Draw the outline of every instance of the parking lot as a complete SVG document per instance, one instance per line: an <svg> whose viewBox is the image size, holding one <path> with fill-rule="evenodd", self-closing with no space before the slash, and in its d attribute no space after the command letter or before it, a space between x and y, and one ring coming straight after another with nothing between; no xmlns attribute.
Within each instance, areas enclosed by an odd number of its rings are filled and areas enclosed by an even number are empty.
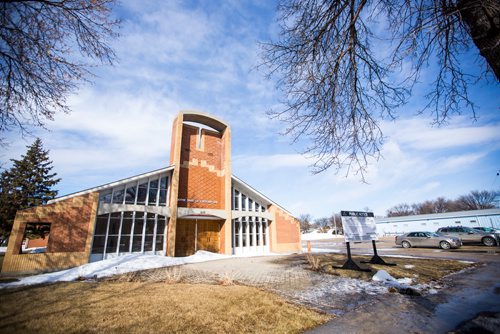
<svg viewBox="0 0 500 334"><path fill-rule="evenodd" d="M490 247L482 245L465 245L458 249L443 250L436 248L412 248L406 249L395 244L393 235L386 237L380 237L376 243L377 251L380 256L412 256L430 258L450 259L479 262L500 262L500 246ZM315 240L311 241L311 247L315 250L322 252L332 251L333 252L346 253L346 245L343 238L338 238L331 240ZM350 243L352 254L371 254L373 251L371 242L365 242L363 243ZM307 249L307 241L302 241L303 248Z"/></svg>

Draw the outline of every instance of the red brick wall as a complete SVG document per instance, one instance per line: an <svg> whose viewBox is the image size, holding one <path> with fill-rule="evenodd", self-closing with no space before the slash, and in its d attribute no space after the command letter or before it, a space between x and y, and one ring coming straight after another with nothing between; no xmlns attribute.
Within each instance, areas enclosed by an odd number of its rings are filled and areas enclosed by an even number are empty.
<svg viewBox="0 0 500 334"><path fill-rule="evenodd" d="M51 223L50 235L48 239L47 249L46 253L75 252L84 252L85 250L89 228L94 224L94 219L93 210L98 199L98 193L91 193L60 201L50 204L19 211L16 216L16 221L20 221L23 223ZM19 230L20 238L16 239L19 244L13 249L18 250L22 241L22 237L21 233L24 234L24 227Z"/></svg>
<svg viewBox="0 0 500 334"><path fill-rule="evenodd" d="M278 208L276 208L276 217L275 224L276 222L277 240L278 243L298 243L300 240L299 232L300 234L299 226L299 222L294 218Z"/></svg>
<svg viewBox="0 0 500 334"><path fill-rule="evenodd" d="M221 134L216 132L205 130L202 131L202 143L198 148L198 128L184 124L183 129L181 151L181 165L179 179L179 196L178 207L218 209L224 209L224 174L222 170L224 156L223 155L224 146Z"/></svg>

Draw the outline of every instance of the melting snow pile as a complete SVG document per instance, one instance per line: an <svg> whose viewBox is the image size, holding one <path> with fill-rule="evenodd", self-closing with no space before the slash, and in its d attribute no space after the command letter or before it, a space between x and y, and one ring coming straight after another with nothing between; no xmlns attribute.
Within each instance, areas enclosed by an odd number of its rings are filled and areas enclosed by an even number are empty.
<svg viewBox="0 0 500 334"><path fill-rule="evenodd" d="M60 281L73 281L81 277L86 278L96 277L99 278L136 271L150 269L193 263L230 258L230 255L217 254L205 251L199 251L195 254L187 257L167 257L159 255L149 255L133 254L91 263L62 271L26 277L20 279L19 281L0 284L0 288L48 283Z"/></svg>
<svg viewBox="0 0 500 334"><path fill-rule="evenodd" d="M384 270L379 270L372 278L373 281L385 283L383 284L391 286L398 288L406 288L411 284L413 280L410 278L406 278L396 279Z"/></svg>

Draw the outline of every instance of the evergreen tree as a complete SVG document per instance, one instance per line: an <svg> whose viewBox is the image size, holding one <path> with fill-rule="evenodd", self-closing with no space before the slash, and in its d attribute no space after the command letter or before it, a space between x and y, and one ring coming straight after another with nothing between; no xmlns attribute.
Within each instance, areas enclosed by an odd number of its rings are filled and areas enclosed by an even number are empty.
<svg viewBox="0 0 500 334"><path fill-rule="evenodd" d="M0 174L0 234L3 238L7 237L10 233L16 212L23 209L44 204L57 195L57 191L51 188L60 181L60 178L56 178L57 174L51 172L53 168L52 163L48 155L49 151L43 149L42 142L38 137L33 144L27 147L27 154L22 156L20 160L12 159L13 164L11 168L5 171Z"/></svg>

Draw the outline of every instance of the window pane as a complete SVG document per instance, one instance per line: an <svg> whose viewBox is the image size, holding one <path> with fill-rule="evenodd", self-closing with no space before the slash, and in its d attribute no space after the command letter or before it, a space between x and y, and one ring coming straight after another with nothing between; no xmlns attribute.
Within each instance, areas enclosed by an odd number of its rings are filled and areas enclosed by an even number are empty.
<svg viewBox="0 0 500 334"><path fill-rule="evenodd" d="M167 189L167 177L165 176L163 177L161 177L160 182L160 189L165 190Z"/></svg>
<svg viewBox="0 0 500 334"><path fill-rule="evenodd" d="M241 204L241 208L242 210L246 210L246 196L242 194L241 199L242 203Z"/></svg>
<svg viewBox="0 0 500 334"><path fill-rule="evenodd" d="M92 253L97 254L102 254L104 251L105 236L94 236L93 244L92 249Z"/></svg>
<svg viewBox="0 0 500 334"><path fill-rule="evenodd" d="M115 253L117 249L118 237L119 236L108 236L108 238L106 248L106 253Z"/></svg>
<svg viewBox="0 0 500 334"><path fill-rule="evenodd" d="M243 220L242 223L242 246L245 247L246 247L247 236L247 224L245 220Z"/></svg>
<svg viewBox="0 0 500 334"><path fill-rule="evenodd" d="M106 215L100 215L97 217L95 229L94 234L97 235L104 235L106 234L108 218L108 214L104 214Z"/></svg>
<svg viewBox="0 0 500 334"><path fill-rule="evenodd" d="M121 234L131 234L132 222L132 212L124 212L122 224L122 227Z"/></svg>
<svg viewBox="0 0 500 334"><path fill-rule="evenodd" d="M155 205L156 203L158 188L158 180L154 180L150 182L149 195L148 204L151 205Z"/></svg>
<svg viewBox="0 0 500 334"><path fill-rule="evenodd" d="M132 252L139 252L141 251L142 241L142 236L136 236L134 235L133 239Z"/></svg>
<svg viewBox="0 0 500 334"><path fill-rule="evenodd" d="M108 235L117 235L119 234L120 220L121 214L119 213L112 213L111 216L109 226Z"/></svg>
<svg viewBox="0 0 500 334"><path fill-rule="evenodd" d="M166 205L167 195L167 191L165 190L160 190L159 195L159 204L160 206L164 206Z"/></svg>
<svg viewBox="0 0 500 334"><path fill-rule="evenodd" d="M165 216L158 215L157 230L156 232L157 236L160 235L164 235L165 228L166 218Z"/></svg>
<svg viewBox="0 0 500 334"><path fill-rule="evenodd" d="M142 218L139 220L135 219L134 231L134 235L142 235L144 222Z"/></svg>
<svg viewBox="0 0 500 334"><path fill-rule="evenodd" d="M125 198L125 203L128 204L134 204L135 202L136 190L136 186L135 184L134 184L127 185L127 186Z"/></svg>
<svg viewBox="0 0 500 334"><path fill-rule="evenodd" d="M107 203L111 203L111 194L112 196L111 190L108 190L108 191L101 193L100 196L99 201L102 202Z"/></svg>
<svg viewBox="0 0 500 334"><path fill-rule="evenodd" d="M152 251L153 249L153 240L154 236L152 235L147 235L145 236L144 251Z"/></svg>
<svg viewBox="0 0 500 334"><path fill-rule="evenodd" d="M124 199L124 187L120 187L122 188L114 189L113 198L113 203L122 204Z"/></svg>
<svg viewBox="0 0 500 334"><path fill-rule="evenodd" d="M252 246L253 246L254 232L254 221L253 223L252 218L250 218L249 225L249 245Z"/></svg>
<svg viewBox="0 0 500 334"><path fill-rule="evenodd" d="M239 210L239 192L235 190L234 193L234 204L233 209L235 210Z"/></svg>
<svg viewBox="0 0 500 334"><path fill-rule="evenodd" d="M137 204L142 205L146 204L145 203L146 198L147 194L147 185L148 187L147 180L146 182L139 184L137 198Z"/></svg>
<svg viewBox="0 0 500 334"><path fill-rule="evenodd" d="M163 249L163 243L164 245L163 239L164 239L163 235L157 235L156 240L155 251L162 251Z"/></svg>
<svg viewBox="0 0 500 334"><path fill-rule="evenodd" d="M128 235L121 235L120 241L119 252L129 252L130 240L130 235L126 234Z"/></svg>
<svg viewBox="0 0 500 334"><path fill-rule="evenodd" d="M154 214L150 213L148 213L147 216L146 230L145 233L148 234L154 234L155 216Z"/></svg>
<svg viewBox="0 0 500 334"><path fill-rule="evenodd" d="M254 200L250 199L248 201L248 209L251 211L253 211L253 201Z"/></svg>

